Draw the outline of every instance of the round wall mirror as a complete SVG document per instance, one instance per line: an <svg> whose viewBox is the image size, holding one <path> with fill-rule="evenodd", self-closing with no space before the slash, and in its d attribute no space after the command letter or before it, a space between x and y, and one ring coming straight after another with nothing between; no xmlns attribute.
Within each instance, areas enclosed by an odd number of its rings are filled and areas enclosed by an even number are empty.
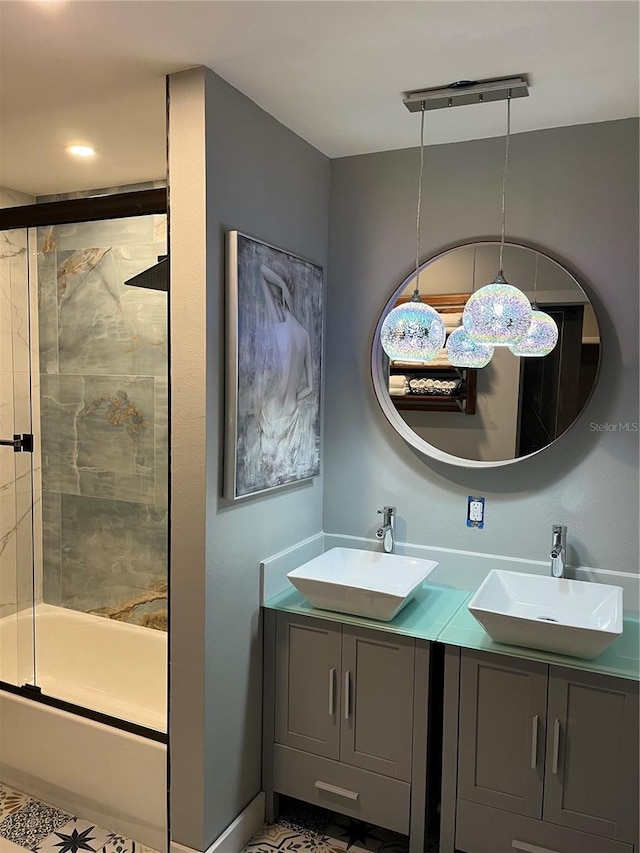
<svg viewBox="0 0 640 853"><path fill-rule="evenodd" d="M506 280L520 289L556 322L559 331L558 342L550 354L543 357L517 357L506 347L497 347L488 366L477 369L451 367L443 349L433 361L421 363L390 361L380 343L380 328L390 309L411 298L415 285L415 272L404 281L387 302L375 329L372 350L372 377L377 398L386 417L408 443L430 457L456 465L477 468L506 465L538 453L563 435L578 419L593 391L599 370L601 346L597 319L587 295L573 275L548 255L521 245L505 243L503 268ZM464 306L471 293L494 280L499 267L499 242L477 242L455 247L437 255L420 266L420 298L440 311L448 334L461 324Z"/></svg>

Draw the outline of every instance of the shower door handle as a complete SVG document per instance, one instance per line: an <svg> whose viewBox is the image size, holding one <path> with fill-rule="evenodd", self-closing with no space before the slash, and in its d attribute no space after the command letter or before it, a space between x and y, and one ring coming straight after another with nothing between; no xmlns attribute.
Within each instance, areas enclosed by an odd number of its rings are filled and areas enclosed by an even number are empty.
<svg viewBox="0 0 640 853"><path fill-rule="evenodd" d="M13 439L5 439L7 440L0 439L0 446L9 446L13 447L14 452L33 452L33 434L14 434Z"/></svg>
<svg viewBox="0 0 640 853"><path fill-rule="evenodd" d="M12 439L5 439L7 440L0 439L0 446L12 446L15 452L19 452L21 449L21 443L22 441L21 436L16 434Z"/></svg>

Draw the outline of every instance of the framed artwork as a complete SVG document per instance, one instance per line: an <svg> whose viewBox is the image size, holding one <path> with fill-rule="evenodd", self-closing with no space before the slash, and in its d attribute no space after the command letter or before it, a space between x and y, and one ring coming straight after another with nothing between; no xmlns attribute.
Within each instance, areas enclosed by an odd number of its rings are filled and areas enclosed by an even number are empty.
<svg viewBox="0 0 640 853"><path fill-rule="evenodd" d="M323 338L323 268L306 260L234 230L227 233L227 350L224 495L230 500L242 499L315 477L320 473L320 398Z"/></svg>

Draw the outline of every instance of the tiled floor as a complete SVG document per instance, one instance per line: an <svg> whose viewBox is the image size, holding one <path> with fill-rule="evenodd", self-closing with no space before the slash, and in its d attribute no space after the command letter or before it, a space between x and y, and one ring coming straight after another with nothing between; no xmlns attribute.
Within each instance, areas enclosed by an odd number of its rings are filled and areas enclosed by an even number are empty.
<svg viewBox="0 0 640 853"><path fill-rule="evenodd" d="M0 783L0 853L24 853L25 849L35 853L157 853L148 847L112 832L103 827L77 817ZM353 853L408 853L408 839L404 836L291 799L282 797L278 823L267 824L254 836L246 847L244 853L343 853L347 850ZM437 853L437 844L428 844L425 853Z"/></svg>
<svg viewBox="0 0 640 853"><path fill-rule="evenodd" d="M18 850L28 849L34 853L156 853L150 848L112 832L105 828L72 815L0 783L0 853Z"/></svg>
<svg viewBox="0 0 640 853"><path fill-rule="evenodd" d="M352 853L408 853L408 841L406 837L323 809L283 797L281 801L281 810L277 823L265 825L250 841L243 853L303 853L308 850L317 853L343 853L348 850ZM426 853L437 853L437 844L427 844Z"/></svg>

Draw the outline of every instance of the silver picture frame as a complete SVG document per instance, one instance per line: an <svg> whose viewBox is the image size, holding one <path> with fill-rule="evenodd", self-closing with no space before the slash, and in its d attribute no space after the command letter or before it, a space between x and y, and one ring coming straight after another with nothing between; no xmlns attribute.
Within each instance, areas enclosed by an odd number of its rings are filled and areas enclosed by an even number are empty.
<svg viewBox="0 0 640 853"><path fill-rule="evenodd" d="M320 474L321 452L320 416L322 372L324 279L322 267L306 259L232 229L226 236L226 352L224 497L231 501L246 499L309 480Z"/></svg>

